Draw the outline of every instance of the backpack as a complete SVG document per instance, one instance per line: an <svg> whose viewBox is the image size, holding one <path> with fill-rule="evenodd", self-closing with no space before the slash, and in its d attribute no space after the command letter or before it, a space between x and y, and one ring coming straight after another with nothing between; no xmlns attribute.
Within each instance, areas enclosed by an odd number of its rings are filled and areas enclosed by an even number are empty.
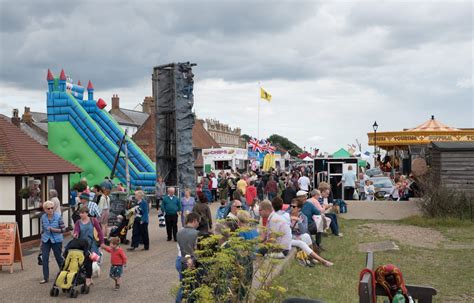
<svg viewBox="0 0 474 303"><path fill-rule="evenodd" d="M381 285L385 291L391 302L392 302L394 297L400 289L402 294L405 298L406 302L409 302L409 298L408 291L406 287L405 282L403 278L401 270L393 264L385 264L387 265L382 265L377 268L374 273L377 284Z"/></svg>

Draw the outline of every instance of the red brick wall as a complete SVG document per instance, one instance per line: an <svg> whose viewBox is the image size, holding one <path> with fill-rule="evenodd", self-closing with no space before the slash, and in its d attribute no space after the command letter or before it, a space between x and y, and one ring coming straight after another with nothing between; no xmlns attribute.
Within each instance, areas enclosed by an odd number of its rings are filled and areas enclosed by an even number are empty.
<svg viewBox="0 0 474 303"><path fill-rule="evenodd" d="M150 159L154 162L156 161L156 122L155 115L150 115L143 125L139 128L132 138L137 145L147 154Z"/></svg>

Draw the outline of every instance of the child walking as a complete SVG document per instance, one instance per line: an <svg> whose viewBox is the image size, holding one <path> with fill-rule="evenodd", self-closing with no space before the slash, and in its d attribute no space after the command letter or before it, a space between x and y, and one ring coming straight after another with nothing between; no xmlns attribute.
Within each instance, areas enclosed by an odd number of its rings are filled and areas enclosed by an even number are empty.
<svg viewBox="0 0 474 303"><path fill-rule="evenodd" d="M110 276L115 282L115 290L120 290L121 279L123 272L123 268L127 262L127 258L123 250L119 247L120 241L119 237L115 237L110 240L110 246L103 245L102 248L111 254L111 261Z"/></svg>

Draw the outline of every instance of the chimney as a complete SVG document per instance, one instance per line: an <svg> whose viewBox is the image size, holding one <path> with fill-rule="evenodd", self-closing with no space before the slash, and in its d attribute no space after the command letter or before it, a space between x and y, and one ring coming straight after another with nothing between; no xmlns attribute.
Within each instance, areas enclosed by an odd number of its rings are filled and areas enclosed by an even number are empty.
<svg viewBox="0 0 474 303"><path fill-rule="evenodd" d="M33 118L29 107L25 107L24 110L24 114L22 116L21 122L27 123L31 123L33 122Z"/></svg>
<svg viewBox="0 0 474 303"><path fill-rule="evenodd" d="M13 115L11 119L12 124L17 125L15 126L20 127L20 123L21 121L19 117L19 113L18 109L13 109Z"/></svg>
<svg viewBox="0 0 474 303"><path fill-rule="evenodd" d="M119 98L117 94L114 94L111 99L112 101L112 107L113 111L115 108L116 110L120 109L120 103Z"/></svg>
<svg viewBox="0 0 474 303"><path fill-rule="evenodd" d="M144 100L142 107L143 112L146 113L150 114L150 115L154 113L155 111L155 105L154 98L149 96L147 97L145 97Z"/></svg>

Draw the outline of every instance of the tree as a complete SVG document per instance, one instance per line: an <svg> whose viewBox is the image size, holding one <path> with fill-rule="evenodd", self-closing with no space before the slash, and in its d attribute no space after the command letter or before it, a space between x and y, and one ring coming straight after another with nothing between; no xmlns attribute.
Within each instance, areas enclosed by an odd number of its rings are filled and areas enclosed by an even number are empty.
<svg viewBox="0 0 474 303"><path fill-rule="evenodd" d="M276 134L272 134L267 140L268 141L275 145L279 146L287 150L292 156L296 156L304 151L297 145L291 141L287 138Z"/></svg>
<svg viewBox="0 0 474 303"><path fill-rule="evenodd" d="M246 134L242 134L241 137L241 138L245 139L246 142L248 142L252 137Z"/></svg>

